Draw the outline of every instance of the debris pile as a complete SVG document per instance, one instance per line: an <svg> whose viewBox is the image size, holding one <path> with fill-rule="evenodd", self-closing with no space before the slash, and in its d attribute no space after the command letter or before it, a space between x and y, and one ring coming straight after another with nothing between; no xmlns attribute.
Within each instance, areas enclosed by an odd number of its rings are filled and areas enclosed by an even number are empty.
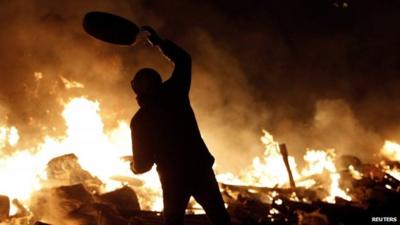
<svg viewBox="0 0 400 225"><path fill-rule="evenodd" d="M380 165L362 164L360 160L353 156L343 156L340 161L346 169L340 170L340 186L347 190L347 194L351 197L351 201L339 197L335 197L335 203L329 203L322 200L327 194L320 188L321 184L317 182L310 187L282 188L272 188L226 184L221 184L225 200L232 217L244 224L328 224L359 225L370 224L373 217L383 217L392 218L396 220L400 219L400 181L386 172ZM394 162L382 161L383 166L389 165L393 168L400 168L398 163ZM313 176L315 180L318 181L318 177Z"/></svg>
<svg viewBox="0 0 400 225"><path fill-rule="evenodd" d="M387 217L400 218L400 181L385 171L389 168L393 169L400 168L399 162L385 161L378 165L364 164L357 158L353 156L342 156L339 161L341 169L340 174L340 186L346 189L352 200L350 201L339 197L335 197L335 203L329 203L322 200L329 194L321 188L320 179L314 175L313 179L317 181L310 187L296 187L294 183L287 187L274 187L246 186L220 183L221 190L234 224L259 225L267 224L330 225L340 224L345 225L369 224L372 217ZM10 207L10 199L6 196L0 196L0 224L42 225L49 224L66 225L75 224L93 225L162 224L162 213L158 212L142 210L134 186L127 185L110 192L100 194L101 181L80 167L76 155L69 154L55 158L48 163L47 174L48 178L46 185L32 196L31 205L29 210L25 208L15 200L11 203L17 206L17 213L9 217ZM189 210L185 218L186 224L210 224L204 214L196 215Z"/></svg>

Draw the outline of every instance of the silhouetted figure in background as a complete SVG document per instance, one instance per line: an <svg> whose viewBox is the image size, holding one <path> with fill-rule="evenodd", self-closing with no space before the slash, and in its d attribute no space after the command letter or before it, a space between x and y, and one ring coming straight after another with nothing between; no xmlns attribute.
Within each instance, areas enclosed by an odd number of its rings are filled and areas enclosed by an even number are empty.
<svg viewBox="0 0 400 225"><path fill-rule="evenodd" d="M191 196L203 207L212 223L216 225L230 224L230 219L225 207L212 167L214 159L208 150L201 136L189 99L189 93L191 81L191 56L171 41L161 39L151 27L142 27L149 33L148 40L154 45L159 46L165 56L171 60L175 66L171 78L163 83L157 71L147 68L138 71L131 83L133 89L137 96L137 101L140 108L132 119L131 124L133 155L133 160L131 167L134 173L144 173L151 169L153 163L157 164L157 169L163 189L164 215L166 225L179 225L183 224L184 213Z"/></svg>

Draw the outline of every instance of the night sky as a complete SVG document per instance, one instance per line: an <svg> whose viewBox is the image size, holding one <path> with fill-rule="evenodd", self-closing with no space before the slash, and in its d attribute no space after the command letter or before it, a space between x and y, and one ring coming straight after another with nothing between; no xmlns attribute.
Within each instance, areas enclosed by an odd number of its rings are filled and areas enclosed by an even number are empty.
<svg viewBox="0 0 400 225"><path fill-rule="evenodd" d="M223 168L236 169L241 165L231 161L239 158L246 162L256 155L262 155L263 148L259 141L262 128L272 133L279 141L287 143L292 154L303 154L305 148L336 148L339 154L355 154L363 159L370 159L381 147L385 138L400 142L400 76L400 2L393 0L270 0L248 1L160 1L156 0L138 1L64 1L37 0L27 1L17 0L13 1L0 1L0 124L15 126L20 130L22 138L21 146L39 142L47 133L54 136L63 135L65 128L61 115L62 106L69 98L83 95L100 102L107 130L114 127L119 120L129 121L137 107L129 85L132 76L139 68L151 66L157 68L166 80L173 67L155 50L140 44L130 48L114 46L93 39L83 32L81 25L85 12L96 10L111 12L128 18L141 25L152 25L162 36L174 41L193 55L193 80L191 94L192 103L205 139L217 159L217 164ZM80 82L86 86L82 89L67 89L63 83L63 79ZM43 79L34 78L37 72L42 73Z"/></svg>

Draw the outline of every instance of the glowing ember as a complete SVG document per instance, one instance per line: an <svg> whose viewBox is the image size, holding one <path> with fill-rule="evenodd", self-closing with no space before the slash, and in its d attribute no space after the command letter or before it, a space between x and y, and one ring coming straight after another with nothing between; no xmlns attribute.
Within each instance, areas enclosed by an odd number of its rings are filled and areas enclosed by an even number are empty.
<svg viewBox="0 0 400 225"><path fill-rule="evenodd" d="M357 180L361 180L363 176L363 174L357 170L355 169L353 165L351 165L348 167L350 174L351 172L352 177Z"/></svg>
<svg viewBox="0 0 400 225"><path fill-rule="evenodd" d="M64 84L64 85L67 89L78 88L84 88L85 86L81 83L74 81L69 80L64 77L61 76L61 79Z"/></svg>
<svg viewBox="0 0 400 225"><path fill-rule="evenodd" d="M43 78L43 74L40 72L35 72L34 75L36 81L41 80Z"/></svg>

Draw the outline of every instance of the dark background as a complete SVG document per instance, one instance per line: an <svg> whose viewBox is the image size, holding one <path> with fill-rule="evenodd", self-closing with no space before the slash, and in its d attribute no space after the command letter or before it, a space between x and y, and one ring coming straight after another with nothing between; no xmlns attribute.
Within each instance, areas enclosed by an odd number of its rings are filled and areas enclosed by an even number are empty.
<svg viewBox="0 0 400 225"><path fill-rule="evenodd" d="M217 168L234 170L250 163L251 158L262 154L263 148L259 141L263 129L267 130L280 141L287 143L290 153L300 157L306 148L335 148L339 154L353 154L370 161L386 139L400 141L400 108L399 49L400 2L395 0L317 0L199 1L161 1L157 0L137 1L56 1L44 0L22 1L0 1L0 124L18 127L21 137L20 147L33 146L41 141L45 135L58 136L64 135L65 126L61 114L65 102L72 97L83 96L100 101L102 114L108 131L116 126L119 120L128 121L137 108L129 83L133 74L142 67L156 67L166 80L173 67L155 49L139 44L130 48L114 46L94 40L84 33L81 26L82 18L86 12L96 10L112 12L128 18L141 25L148 24L154 26L161 35L174 41L189 51L193 57L193 78L191 98L204 138L217 159ZM86 87L68 89L64 84L65 79L81 83ZM42 73L42 79L36 79L34 73Z"/></svg>

